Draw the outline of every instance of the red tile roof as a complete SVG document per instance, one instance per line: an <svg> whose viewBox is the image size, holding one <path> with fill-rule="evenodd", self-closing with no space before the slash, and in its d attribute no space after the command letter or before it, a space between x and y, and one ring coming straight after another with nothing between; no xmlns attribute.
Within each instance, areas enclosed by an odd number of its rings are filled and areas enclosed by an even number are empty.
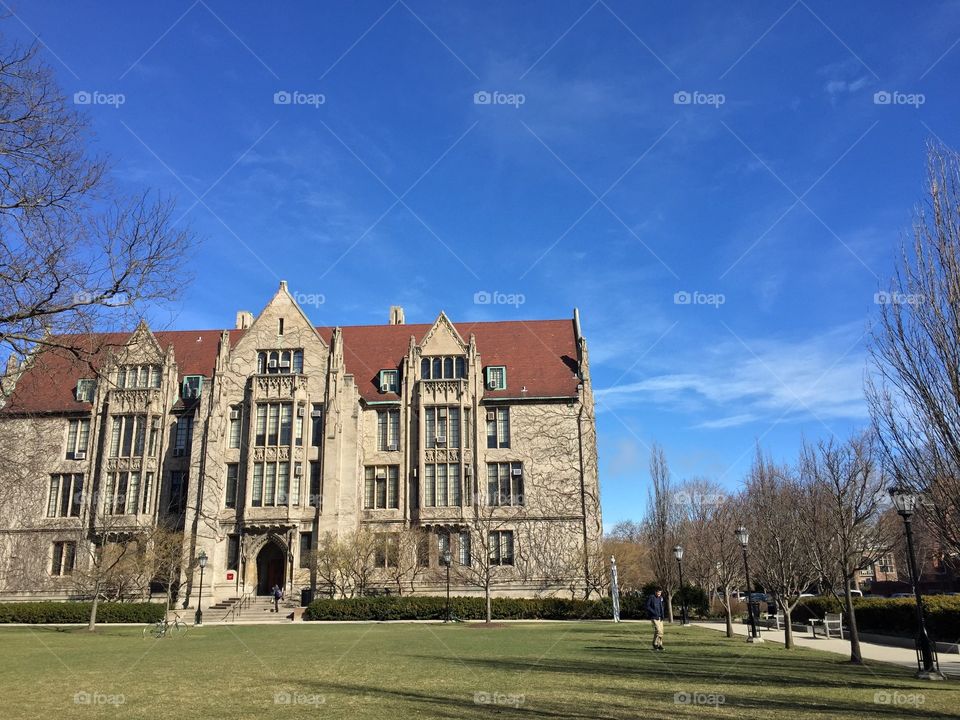
<svg viewBox="0 0 960 720"><path fill-rule="evenodd" d="M527 321L454 323L466 343L474 333L483 366L502 365L507 367L507 390L484 392L484 397L575 397L577 393L577 349L572 320L535 320ZM8 413L28 413L89 411L90 403L76 402L74 394L78 379L94 376L107 351L124 345L130 334L112 333L61 337L60 342L93 352L80 360L64 350L52 349L39 353L19 380L2 412ZM348 326L342 328L346 371L354 375L361 397L368 401L398 399L395 393L380 393L377 383L379 370L398 368L406 355L411 335L420 344L432 324ZM157 331L155 337L163 350L172 344L181 375L212 375L221 330L189 331ZM329 344L333 328L319 326L318 331ZM231 345L235 344L245 331L229 330Z"/></svg>

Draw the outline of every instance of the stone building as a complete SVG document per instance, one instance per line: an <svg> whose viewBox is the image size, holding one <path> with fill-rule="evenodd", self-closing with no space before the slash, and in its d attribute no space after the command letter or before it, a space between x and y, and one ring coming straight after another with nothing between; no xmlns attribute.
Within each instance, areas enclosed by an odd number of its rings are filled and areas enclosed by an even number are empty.
<svg viewBox="0 0 960 720"><path fill-rule="evenodd" d="M199 573L194 558L207 555L201 602L203 607L280 586L293 593L312 585L319 593L337 591L327 572L334 540L346 547L368 542L368 573L345 584L350 592L423 592L443 591L449 562L455 593L481 593L486 582L497 595L583 594L600 581L600 512L594 407L586 345L576 312L571 320L453 323L442 312L432 325L406 325L402 308L392 308L387 325L325 328L313 326L283 283L259 316L239 311L234 329L153 332L142 322L132 333L77 336L68 340L84 352L44 351L22 365L7 363L0 414L0 459L8 468L0 483L0 599L89 595L90 568L103 558L105 548L135 541L134 558L149 550L151 529L160 526L183 530L181 603L195 607Z"/></svg>

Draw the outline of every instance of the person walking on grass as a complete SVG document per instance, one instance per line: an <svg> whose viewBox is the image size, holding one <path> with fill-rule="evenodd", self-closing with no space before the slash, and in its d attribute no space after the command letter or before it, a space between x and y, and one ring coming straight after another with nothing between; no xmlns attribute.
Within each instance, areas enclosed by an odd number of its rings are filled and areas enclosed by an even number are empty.
<svg viewBox="0 0 960 720"><path fill-rule="evenodd" d="M657 588L654 594L649 597L646 604L646 610L653 626L653 650L658 651L663 651L663 622L665 615L665 607L661 588Z"/></svg>

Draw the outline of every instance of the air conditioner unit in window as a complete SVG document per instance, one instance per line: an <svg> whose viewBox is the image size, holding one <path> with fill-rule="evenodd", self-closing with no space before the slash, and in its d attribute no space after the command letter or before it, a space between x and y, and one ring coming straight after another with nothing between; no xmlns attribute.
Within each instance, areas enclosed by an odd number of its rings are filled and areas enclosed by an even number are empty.
<svg viewBox="0 0 960 720"><path fill-rule="evenodd" d="M289 370L291 365L288 361L282 361L279 366L282 369Z"/></svg>
<svg viewBox="0 0 960 720"><path fill-rule="evenodd" d="M517 476L521 476L522 474L522 469L520 468L513 468L511 472L512 472L512 475Z"/></svg>
<svg viewBox="0 0 960 720"><path fill-rule="evenodd" d="M240 410L235 408L230 410L230 414L229 416L231 420L238 420L240 417Z"/></svg>
<svg viewBox="0 0 960 720"><path fill-rule="evenodd" d="M297 411L297 417L303 417L305 413L304 408L298 406Z"/></svg>
<svg viewBox="0 0 960 720"><path fill-rule="evenodd" d="M488 390L494 390L498 389L498 385L496 381L494 380L489 380L486 385Z"/></svg>
<svg viewBox="0 0 960 720"><path fill-rule="evenodd" d="M435 444L440 445L444 445L446 444L446 440L445 436L437 436L435 439Z"/></svg>
<svg viewBox="0 0 960 720"><path fill-rule="evenodd" d="M277 360L275 359L270 359L267 364L268 364L268 367L272 368L276 368L277 366Z"/></svg>
<svg viewBox="0 0 960 720"><path fill-rule="evenodd" d="M490 410L491 411L487 411L486 417L488 421L495 421L496 419L496 411Z"/></svg>
<svg viewBox="0 0 960 720"><path fill-rule="evenodd" d="M323 416L323 411L319 410L313 410L310 414L311 418L322 418Z"/></svg>
<svg viewBox="0 0 960 720"><path fill-rule="evenodd" d="M294 469L294 473L295 477L300 477L303 473L303 469L302 465L298 463L298 464L295 465Z"/></svg>
<svg viewBox="0 0 960 720"><path fill-rule="evenodd" d="M383 393L391 392L390 383L386 381L382 381L380 384L380 392Z"/></svg>
<svg viewBox="0 0 960 720"><path fill-rule="evenodd" d="M383 470L377 470L376 474L376 478L379 479L386 479L386 472Z"/></svg>
<svg viewBox="0 0 960 720"><path fill-rule="evenodd" d="M398 449L398 445L397 443L393 443L388 445L387 450L390 451L397 451Z"/></svg>
<svg viewBox="0 0 960 720"><path fill-rule="evenodd" d="M442 418L440 419L446 418L447 414L446 409L444 408L439 408L438 411L438 418Z"/></svg>
<svg viewBox="0 0 960 720"><path fill-rule="evenodd" d="M86 454L85 450L78 450L80 451L75 451L73 454L73 459L78 460L84 460L86 456Z"/></svg>

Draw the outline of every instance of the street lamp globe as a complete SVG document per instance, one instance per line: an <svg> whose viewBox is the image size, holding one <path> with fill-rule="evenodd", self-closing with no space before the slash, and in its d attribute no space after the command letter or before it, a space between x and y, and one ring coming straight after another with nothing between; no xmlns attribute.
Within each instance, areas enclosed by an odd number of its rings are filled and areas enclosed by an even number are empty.
<svg viewBox="0 0 960 720"><path fill-rule="evenodd" d="M682 560L683 555L684 551L682 545L676 545L673 549L674 556L678 561Z"/></svg>
<svg viewBox="0 0 960 720"><path fill-rule="evenodd" d="M207 561L207 556L205 551L201 550L201 551L197 558L198 565L201 569L206 567Z"/></svg>
<svg viewBox="0 0 960 720"><path fill-rule="evenodd" d="M909 518L915 511L918 501L918 496L907 488L899 484L890 487L888 491L892 501L898 513L905 518Z"/></svg>
<svg viewBox="0 0 960 720"><path fill-rule="evenodd" d="M741 546L745 548L747 547L749 539L749 532L745 526L741 525L735 530L736 538Z"/></svg>
<svg viewBox="0 0 960 720"><path fill-rule="evenodd" d="M449 567L451 564L451 554L449 550L447 550L442 553L441 560L442 564Z"/></svg>

